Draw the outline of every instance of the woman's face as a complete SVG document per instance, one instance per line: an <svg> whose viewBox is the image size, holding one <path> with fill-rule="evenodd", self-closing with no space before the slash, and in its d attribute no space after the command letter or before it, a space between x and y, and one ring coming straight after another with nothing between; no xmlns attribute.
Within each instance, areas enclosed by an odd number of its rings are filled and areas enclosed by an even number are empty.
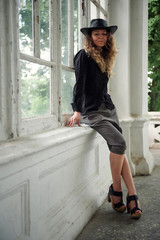
<svg viewBox="0 0 160 240"><path fill-rule="evenodd" d="M91 39L92 37L93 43L97 46L97 50L98 48L99 50L106 44L107 40L107 31L104 29L96 29L98 30L93 30L91 34Z"/></svg>

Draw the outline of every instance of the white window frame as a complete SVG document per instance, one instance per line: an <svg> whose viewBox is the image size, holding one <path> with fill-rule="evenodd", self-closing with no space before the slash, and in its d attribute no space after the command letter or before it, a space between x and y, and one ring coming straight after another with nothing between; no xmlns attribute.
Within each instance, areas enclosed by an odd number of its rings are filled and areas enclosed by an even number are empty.
<svg viewBox="0 0 160 240"><path fill-rule="evenodd" d="M68 57L68 65L62 64L62 70L63 70L74 73L73 59L74 57L74 17L73 15L74 11L74 0L66 0L68 3L68 52L69 50ZM77 0L78 2L78 12L79 10L78 19L78 27L79 29L88 24L88 0ZM72 112L68 113L62 113L62 124L65 124L65 122L72 114ZM78 32L79 48L80 49L81 49L83 45L83 38L82 33L81 35L79 30ZM87 6L87 11L85 11L85 10Z"/></svg>
<svg viewBox="0 0 160 240"><path fill-rule="evenodd" d="M0 38L0 141L16 138L18 134L17 129L18 121L17 116L18 96L19 92L18 83L19 79L18 78L18 54L19 52L17 47L18 43L17 28L17 9L16 0L10 1L0 0L0 33L1 31Z"/></svg>
<svg viewBox="0 0 160 240"><path fill-rule="evenodd" d="M100 18L100 13L103 13L104 17L107 18L107 12L104 8L104 7L107 8L108 1L107 0L103 0L103 4L104 6L101 5L100 0L89 0L91 1L85 0L78 0L78 8L79 12L78 17L78 26L79 30L83 27L88 26L89 26L91 18L91 2L95 5L96 9L95 18ZM68 1L68 46L69 51L68 60L68 64L67 66L63 64L62 65L62 70L65 70L70 72L74 72L73 65L74 47L74 35L73 28L74 30L73 21L73 16L74 4L74 0L65 0ZM78 31L79 37L78 35L79 43L79 47L80 49L83 48L83 34L79 31ZM68 113L64 114L64 112L62 118L64 122L65 120L65 119L69 118L72 113Z"/></svg>
<svg viewBox="0 0 160 240"><path fill-rule="evenodd" d="M60 90L61 83L57 80L61 78L61 67L60 69L61 61L61 47L59 39L61 39L60 18L60 1L54 0L49 0L49 23L50 29L49 27L50 43L50 50L51 60L45 60L40 58L40 30L39 21L36 19L40 17L40 0L34 1L32 0L33 8L32 12L33 14L32 20L33 18L33 52L34 56L28 55L20 52L20 60L24 60L51 68L51 74L50 95L51 97L50 102L51 110L51 114L38 117L22 119L19 119L19 137L24 135L34 133L43 130L49 130L59 126L61 121L60 116L60 97L61 99ZM20 110L19 115L20 117ZM20 98L19 101L20 104Z"/></svg>
<svg viewBox="0 0 160 240"><path fill-rule="evenodd" d="M61 111L61 75L62 69L73 72L74 39L73 38L74 34L73 29L73 18L74 0L68 0L69 42L69 57L68 66L61 64L61 1L53 0L49 0L50 4L50 48L51 60L49 61L40 58L39 33L39 27L35 22L34 35L34 52L33 57L19 51L19 30L17 26L19 22L18 11L18 0L7 1L5 0L0 0L0 32L5 33L0 35L0 116L0 141L18 138L17 137L35 133L46 130L49 130L63 125L63 117ZM36 118L21 119L20 89L19 68L19 63L20 59L46 66L51 68L51 115L38 117ZM90 24L90 8L91 2L96 6L98 15L101 11L107 17L107 13L101 5L99 0L78 0L78 7L79 11L78 18L79 29ZM83 35L78 30L79 47L83 48ZM34 5L33 10L38 16L39 10L39 5L38 1L33 1L37 5Z"/></svg>
<svg viewBox="0 0 160 240"><path fill-rule="evenodd" d="M108 2L108 0L103 0L103 7L101 3L102 0L89 0L95 5L96 9L96 18L101 18L100 15L101 12L107 20L108 16L106 9L109 9L107 8Z"/></svg>

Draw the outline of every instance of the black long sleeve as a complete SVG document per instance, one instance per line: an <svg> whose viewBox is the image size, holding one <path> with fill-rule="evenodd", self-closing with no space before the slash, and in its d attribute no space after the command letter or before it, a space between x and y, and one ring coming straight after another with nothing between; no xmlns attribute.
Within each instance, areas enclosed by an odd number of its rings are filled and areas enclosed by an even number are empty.
<svg viewBox="0 0 160 240"><path fill-rule="evenodd" d="M83 115L90 111L98 110L98 109L102 103L104 103L108 109L112 109L115 107L108 93L107 85L109 80L108 77L107 73L103 73L97 63L89 56L87 54L84 49L81 49L76 55L74 59L75 73L76 79L76 83L73 90L73 103L71 103L73 110L79 112Z"/></svg>
<svg viewBox="0 0 160 240"><path fill-rule="evenodd" d="M73 101L72 106L74 111L81 112L82 112L82 105L84 101L83 101L85 90L85 85L87 77L88 63L88 57L84 50L80 50L76 55L74 59L75 74L76 78L76 83L73 90Z"/></svg>

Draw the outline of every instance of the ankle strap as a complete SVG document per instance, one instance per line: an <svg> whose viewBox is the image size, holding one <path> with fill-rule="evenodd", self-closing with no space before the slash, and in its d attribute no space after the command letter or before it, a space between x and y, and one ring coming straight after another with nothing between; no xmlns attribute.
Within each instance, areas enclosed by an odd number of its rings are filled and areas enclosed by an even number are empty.
<svg viewBox="0 0 160 240"><path fill-rule="evenodd" d="M131 200L132 202L133 200L136 201L138 200L138 196L136 195L130 195L132 196L127 196L127 200L129 204Z"/></svg>
<svg viewBox="0 0 160 240"><path fill-rule="evenodd" d="M123 193L121 192L114 191L113 186L112 184L109 189L109 194L114 196L118 196L122 197L123 195Z"/></svg>

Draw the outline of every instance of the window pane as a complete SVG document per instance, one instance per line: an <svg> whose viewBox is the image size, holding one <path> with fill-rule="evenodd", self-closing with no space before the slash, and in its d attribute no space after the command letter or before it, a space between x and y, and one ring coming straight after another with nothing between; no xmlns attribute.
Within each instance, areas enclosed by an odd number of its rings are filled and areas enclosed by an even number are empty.
<svg viewBox="0 0 160 240"><path fill-rule="evenodd" d="M78 52L79 48L79 44L78 33L78 1L76 0L74 0L74 55Z"/></svg>
<svg viewBox="0 0 160 240"><path fill-rule="evenodd" d="M72 100L73 96L73 89L75 82L75 73L73 72L71 72L63 70L62 73L62 112L64 113L68 113L73 111L71 105Z"/></svg>
<svg viewBox="0 0 160 240"><path fill-rule="evenodd" d="M40 42L41 58L44 59L49 60L50 58L49 40L49 0L40 0Z"/></svg>
<svg viewBox="0 0 160 240"><path fill-rule="evenodd" d="M19 1L19 36L20 48L21 52L31 55L33 55L32 35L32 0L26 0L28 1L20 0Z"/></svg>
<svg viewBox="0 0 160 240"><path fill-rule="evenodd" d="M61 0L61 4L62 18L62 62L64 65L68 65L68 1L66 0Z"/></svg>
<svg viewBox="0 0 160 240"><path fill-rule="evenodd" d="M50 68L33 63L32 63L25 61L21 61L20 63L21 73L20 71L21 81L21 108L22 118L25 118L38 116L43 115L50 114Z"/></svg>
<svg viewBox="0 0 160 240"><path fill-rule="evenodd" d="M97 18L97 9L95 5L91 2L91 6L90 4L91 8L90 10L91 14L91 19Z"/></svg>

